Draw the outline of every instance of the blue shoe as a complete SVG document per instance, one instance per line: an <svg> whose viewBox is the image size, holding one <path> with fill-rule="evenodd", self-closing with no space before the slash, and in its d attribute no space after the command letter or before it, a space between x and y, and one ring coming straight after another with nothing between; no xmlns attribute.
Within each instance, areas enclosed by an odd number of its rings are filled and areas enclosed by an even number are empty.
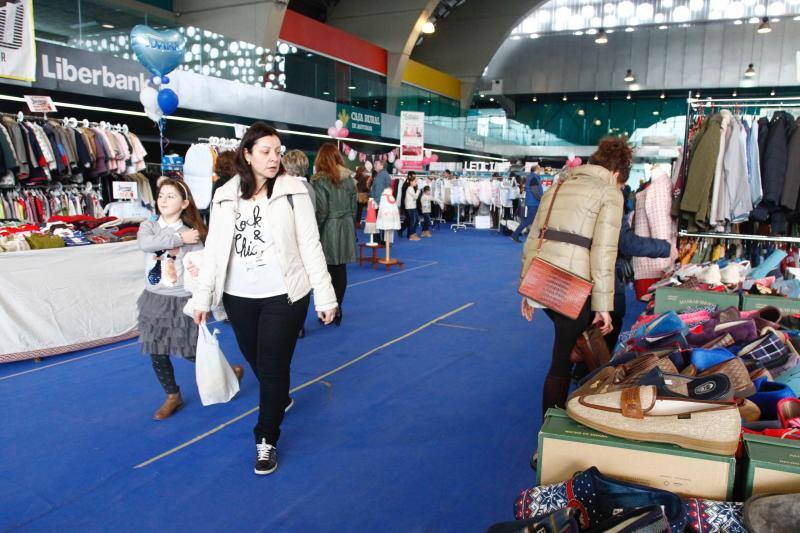
<svg viewBox="0 0 800 533"><path fill-rule="evenodd" d="M648 337L655 339L677 332L681 332L685 335L688 334L688 328L681 320L675 311L669 311L650 322L642 325L630 333L633 338L639 338Z"/></svg>
<svg viewBox="0 0 800 533"><path fill-rule="evenodd" d="M705 349L697 348L692 351L690 359L691 363L695 368L698 374L707 369L734 358L734 354L725 348Z"/></svg>
<svg viewBox="0 0 800 533"><path fill-rule="evenodd" d="M757 280L765 277L779 266L783 260L787 255L786 251L776 249L758 266L752 270L748 276L750 279Z"/></svg>
<svg viewBox="0 0 800 533"><path fill-rule="evenodd" d="M779 401L785 398L795 398L797 397L791 387L785 384L764 379L756 380L756 386L757 390L756 394L748 398L751 401L757 405L761 411L761 416L762 420L774 420L778 419L777 405Z"/></svg>

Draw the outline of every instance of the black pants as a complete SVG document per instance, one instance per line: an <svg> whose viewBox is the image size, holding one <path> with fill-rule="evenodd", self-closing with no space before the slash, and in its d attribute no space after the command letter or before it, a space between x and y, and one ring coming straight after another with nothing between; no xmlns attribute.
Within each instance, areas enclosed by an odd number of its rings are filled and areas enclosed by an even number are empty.
<svg viewBox="0 0 800 533"><path fill-rule="evenodd" d="M245 298L224 294L223 301L240 349L259 381L260 389L259 416L254 431L256 442L266 439L268 444L276 445L280 435L280 428L289 396L290 382L290 366L297 339L297 334L303 323L309 307L310 295L290 304L286 295L260 299Z"/></svg>
<svg viewBox="0 0 800 533"><path fill-rule="evenodd" d="M363 211L366 205L367 204L358 203L357 206L357 210L355 218L355 225L357 229L359 228L362 217Z"/></svg>
<svg viewBox="0 0 800 533"><path fill-rule="evenodd" d="M347 286L347 275L346 264L342 264L340 265L327 265L328 270L331 277L332 284L335 292L338 304L340 309L342 308L344 298Z"/></svg>
<svg viewBox="0 0 800 533"><path fill-rule="evenodd" d="M571 372L570 354L581 334L592 324L591 295L578 316L574 320L552 310L545 308L545 313L554 322L555 336L551 362L548 375L559 378L570 378Z"/></svg>
<svg viewBox="0 0 800 533"><path fill-rule="evenodd" d="M624 292L621 294L617 292L614 299L614 309L611 313L612 323L614 328L613 331L606 335L604 339L609 349L612 353L617 343L622 330L623 321L626 313L626 301Z"/></svg>

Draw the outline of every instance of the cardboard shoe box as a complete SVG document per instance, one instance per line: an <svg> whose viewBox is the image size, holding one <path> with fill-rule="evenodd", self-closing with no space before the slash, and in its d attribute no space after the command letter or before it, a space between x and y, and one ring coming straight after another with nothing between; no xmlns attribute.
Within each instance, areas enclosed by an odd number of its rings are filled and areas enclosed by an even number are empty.
<svg viewBox="0 0 800 533"><path fill-rule="evenodd" d="M549 409L539 435L537 485L545 485L563 482L578 472L595 466L605 475L621 480L670 491L685 496L719 500L731 500L733 493L735 469L735 458L687 450L674 445L633 441L604 434L579 424L568 417L565 411L558 409Z"/></svg>
<svg viewBox="0 0 800 533"><path fill-rule="evenodd" d="M712 291L700 291L675 287L665 287L656 289L655 302L655 313L659 314L674 310L678 313L684 312L687 308L712 305L716 305L720 309L725 309L731 307L739 308L740 302L740 298L738 293L734 294Z"/></svg>
<svg viewBox="0 0 800 533"><path fill-rule="evenodd" d="M800 441L768 437L759 435L745 434L744 438L746 457L742 483L743 495L746 499L753 495L766 494L800 493Z"/></svg>
<svg viewBox="0 0 800 533"><path fill-rule="evenodd" d="M752 295L746 293L743 297L742 310L745 311L758 310L767 306L773 306L779 309L784 317L800 313L800 299L782 297L778 296Z"/></svg>

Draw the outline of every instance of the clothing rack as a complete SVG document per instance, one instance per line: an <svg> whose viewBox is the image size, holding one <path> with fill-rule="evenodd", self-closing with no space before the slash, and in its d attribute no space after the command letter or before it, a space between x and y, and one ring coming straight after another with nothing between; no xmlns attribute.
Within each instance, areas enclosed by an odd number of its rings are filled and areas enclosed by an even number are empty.
<svg viewBox="0 0 800 533"><path fill-rule="evenodd" d="M681 172L685 177L688 172L689 159L687 156L689 144L689 134L693 121L694 116L693 111L702 110L704 114L706 108L733 109L756 107L777 110L800 107L800 97L787 97L715 98L693 98L690 90L687 100L686 122L682 154ZM678 237L685 237L730 240L768 241L790 243L800 243L800 238L792 237L777 237L747 234L742 234L707 232L690 232L679 230Z"/></svg>
<svg viewBox="0 0 800 533"><path fill-rule="evenodd" d="M725 240L738 240L759 241L788 243L800 243L800 237L777 237L757 235L745 234L719 233L694 233L683 231L678 231L678 237L699 238L705 238Z"/></svg>

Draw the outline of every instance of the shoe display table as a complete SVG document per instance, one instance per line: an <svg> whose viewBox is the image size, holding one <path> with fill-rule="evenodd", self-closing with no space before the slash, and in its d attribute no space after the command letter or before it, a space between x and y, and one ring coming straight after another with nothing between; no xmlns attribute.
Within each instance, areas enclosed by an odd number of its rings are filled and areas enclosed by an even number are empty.
<svg viewBox="0 0 800 533"><path fill-rule="evenodd" d="M108 344L137 336L137 301L145 286L144 257L136 241L119 243L5 253L0 262L0 339L0 363L51 356Z"/></svg>

